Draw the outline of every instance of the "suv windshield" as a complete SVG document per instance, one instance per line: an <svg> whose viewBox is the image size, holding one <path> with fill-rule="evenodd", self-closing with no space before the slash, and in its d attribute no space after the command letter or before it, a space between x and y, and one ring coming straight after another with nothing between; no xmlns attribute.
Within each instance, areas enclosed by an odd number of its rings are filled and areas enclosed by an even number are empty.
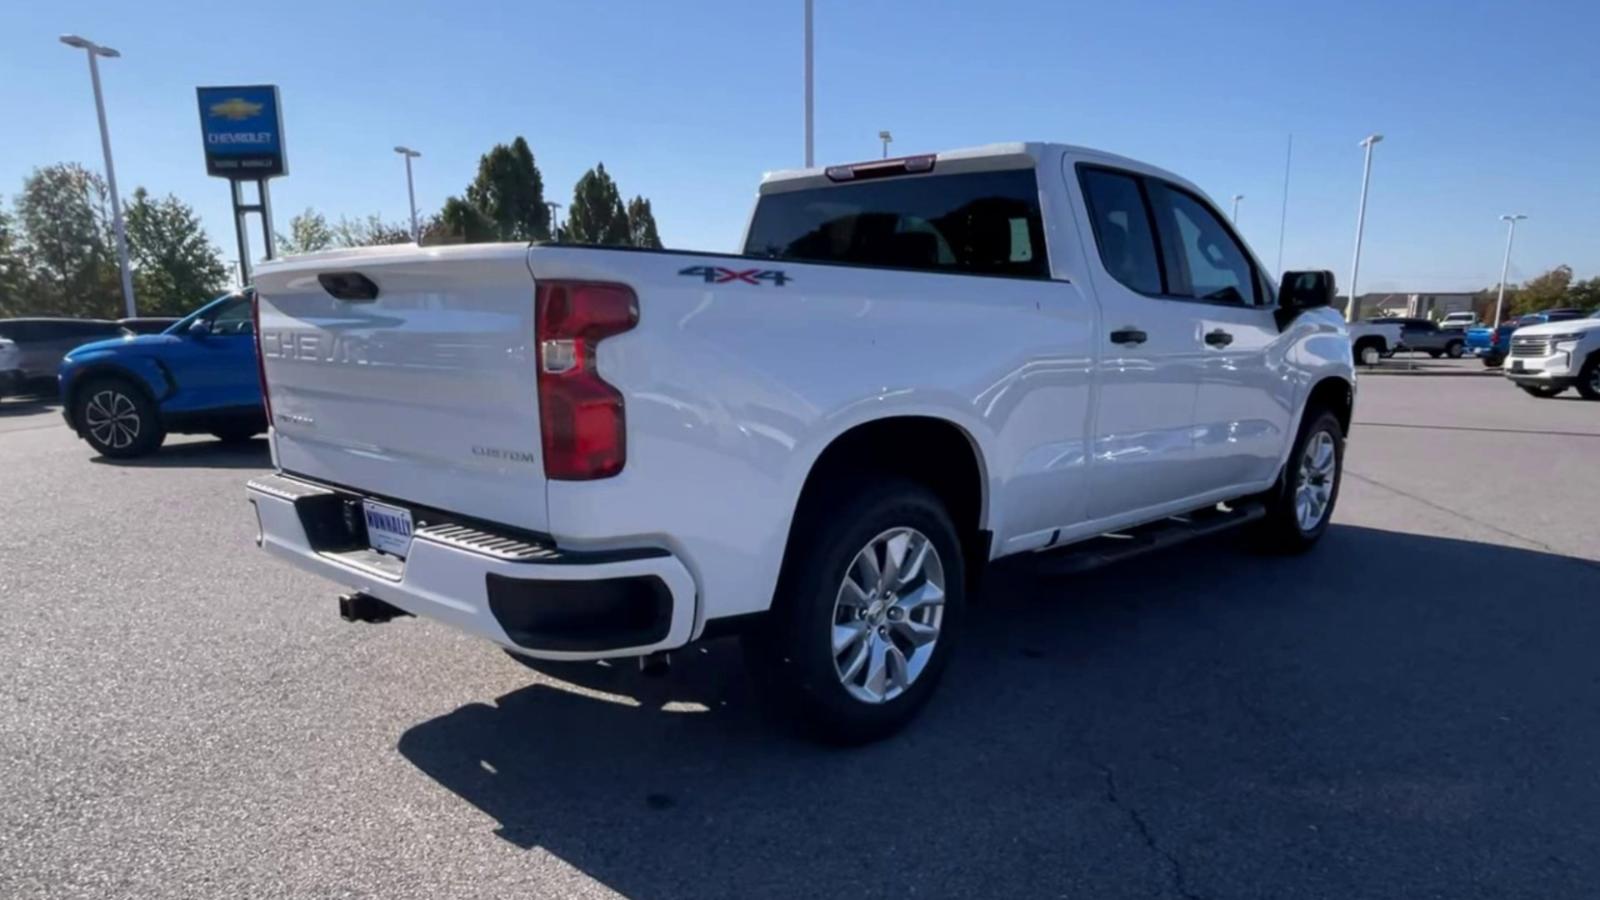
<svg viewBox="0 0 1600 900"><path fill-rule="evenodd" d="M954 273L1044 278L1050 277L1036 180L1033 169L890 178L765 194L760 197L746 242L745 255L767 258L907 268Z"/></svg>

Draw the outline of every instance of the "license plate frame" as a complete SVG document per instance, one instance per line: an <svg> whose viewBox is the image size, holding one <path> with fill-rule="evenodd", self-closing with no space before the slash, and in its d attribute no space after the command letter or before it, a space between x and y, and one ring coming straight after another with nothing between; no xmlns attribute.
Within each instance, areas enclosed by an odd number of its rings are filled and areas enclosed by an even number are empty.
<svg viewBox="0 0 1600 900"><path fill-rule="evenodd" d="M414 533L414 525L411 510L363 498L363 517L365 521L369 546L374 550L392 555L402 559L406 558Z"/></svg>
<svg viewBox="0 0 1600 900"><path fill-rule="evenodd" d="M1519 360L1512 360L1512 371L1517 372L1525 371L1525 367L1523 361Z"/></svg>

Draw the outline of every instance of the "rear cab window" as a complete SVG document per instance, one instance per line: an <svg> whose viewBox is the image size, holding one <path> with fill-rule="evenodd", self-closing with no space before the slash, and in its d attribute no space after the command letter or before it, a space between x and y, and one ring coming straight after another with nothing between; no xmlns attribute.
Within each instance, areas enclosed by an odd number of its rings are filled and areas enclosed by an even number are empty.
<svg viewBox="0 0 1600 900"><path fill-rule="evenodd" d="M762 194L753 215L744 253L760 258L887 267L959 274L1048 279L1050 274L1037 181L1033 168L890 177Z"/></svg>

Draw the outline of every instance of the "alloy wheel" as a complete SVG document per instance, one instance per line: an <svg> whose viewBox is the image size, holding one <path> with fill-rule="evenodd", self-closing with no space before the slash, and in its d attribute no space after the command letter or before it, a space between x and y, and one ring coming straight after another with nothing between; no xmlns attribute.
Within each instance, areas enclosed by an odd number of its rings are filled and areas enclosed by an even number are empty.
<svg viewBox="0 0 1600 900"><path fill-rule="evenodd" d="M899 697L919 678L933 655L943 619L946 586L944 567L938 552L927 536L914 528L899 527L882 532L858 552L848 568L837 593L832 620L832 650L836 673L849 695L863 703L880 704Z"/></svg>
<svg viewBox="0 0 1600 900"><path fill-rule="evenodd" d="M1297 473L1295 496L1295 509L1298 525L1302 532L1311 532L1319 526L1328 512L1335 484L1337 453L1333 436L1326 431L1318 431L1307 443L1301 457Z"/></svg>
<svg viewBox="0 0 1600 900"><path fill-rule="evenodd" d="M142 425L137 408L131 398L120 392L108 389L94 393L84 410L84 423L94 440L103 446L118 450L128 448L138 439Z"/></svg>

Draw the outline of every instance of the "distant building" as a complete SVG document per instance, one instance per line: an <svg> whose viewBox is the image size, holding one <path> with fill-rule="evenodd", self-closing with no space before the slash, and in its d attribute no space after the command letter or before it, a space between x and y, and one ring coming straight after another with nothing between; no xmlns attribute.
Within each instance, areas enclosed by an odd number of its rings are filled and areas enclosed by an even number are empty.
<svg viewBox="0 0 1600 900"><path fill-rule="evenodd" d="M1451 312L1476 311L1481 319L1486 317L1479 292L1461 293L1373 293L1361 294L1357 301L1357 314L1350 318L1359 319L1393 316L1439 320ZM1342 312L1348 303L1348 298L1342 295L1335 298L1334 306Z"/></svg>

